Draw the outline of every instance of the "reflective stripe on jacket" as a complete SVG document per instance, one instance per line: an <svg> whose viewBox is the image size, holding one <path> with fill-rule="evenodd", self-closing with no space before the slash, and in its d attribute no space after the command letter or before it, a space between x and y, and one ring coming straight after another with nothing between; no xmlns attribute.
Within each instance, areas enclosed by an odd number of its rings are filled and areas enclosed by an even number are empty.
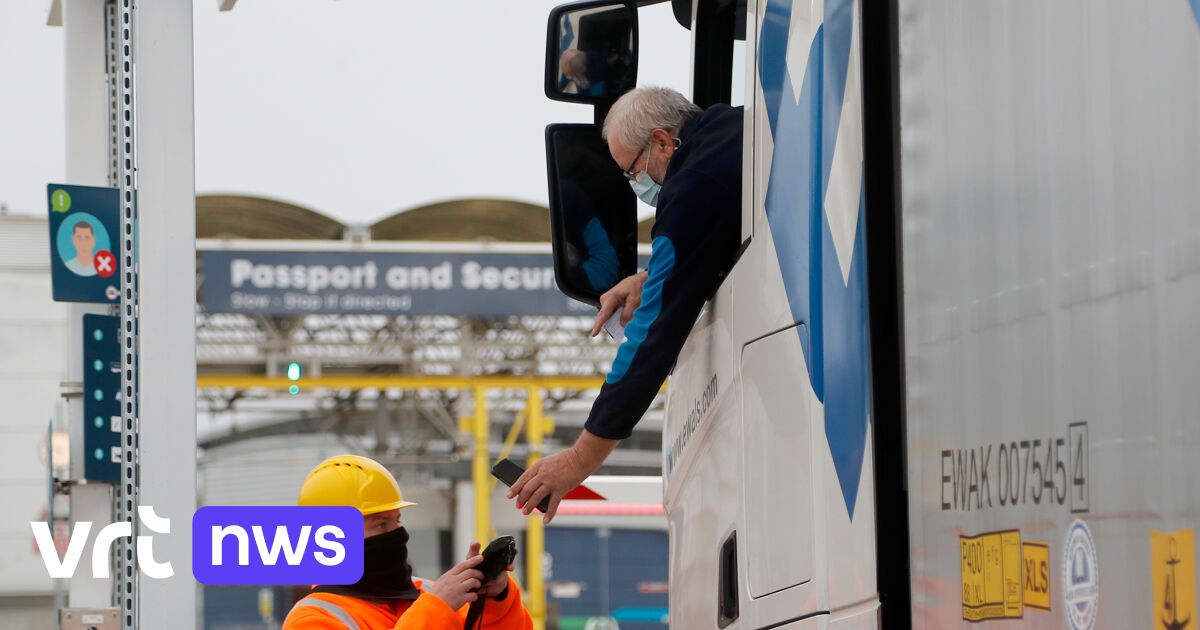
<svg viewBox="0 0 1200 630"><path fill-rule="evenodd" d="M369 600L329 593L313 593L298 601L285 620L281 630L463 630L468 605L454 611L441 599L424 591L422 582L414 580L414 584L423 592L416 600ZM510 576L508 594L503 601L489 600L484 610L483 627L489 630L532 630L531 618L522 603L519 589Z"/></svg>

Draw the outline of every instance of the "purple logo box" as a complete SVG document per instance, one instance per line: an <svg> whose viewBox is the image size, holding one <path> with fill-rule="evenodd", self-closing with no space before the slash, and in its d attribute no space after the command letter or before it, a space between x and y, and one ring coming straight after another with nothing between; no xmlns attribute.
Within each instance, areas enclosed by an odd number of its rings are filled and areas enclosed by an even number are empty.
<svg viewBox="0 0 1200 630"><path fill-rule="evenodd" d="M362 514L354 507L208 506L197 510L193 516L192 558L194 579L206 585L337 585L355 583L362 577L364 525Z"/></svg>

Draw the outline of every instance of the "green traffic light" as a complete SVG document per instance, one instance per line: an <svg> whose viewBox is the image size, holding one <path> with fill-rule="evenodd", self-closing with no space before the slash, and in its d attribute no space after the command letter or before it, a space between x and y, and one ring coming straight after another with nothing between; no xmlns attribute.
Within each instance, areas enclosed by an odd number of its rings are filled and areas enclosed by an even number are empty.
<svg viewBox="0 0 1200 630"><path fill-rule="evenodd" d="M289 363L287 370L287 376L288 380L295 381L299 380L301 373L301 368L300 364L296 362Z"/></svg>

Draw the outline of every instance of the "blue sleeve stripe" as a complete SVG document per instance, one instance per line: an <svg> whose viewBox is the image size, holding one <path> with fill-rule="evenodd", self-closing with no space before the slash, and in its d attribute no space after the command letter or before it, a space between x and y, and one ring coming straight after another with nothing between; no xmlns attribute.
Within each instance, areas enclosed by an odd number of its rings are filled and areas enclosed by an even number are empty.
<svg viewBox="0 0 1200 630"><path fill-rule="evenodd" d="M623 378L629 368L633 358L646 337L651 326L658 318L661 312L663 287L666 281L672 274L675 261L674 247L670 239L664 236L655 237L652 243L652 252L648 266L648 277L643 287L641 303L635 311L633 318L624 330L626 339L620 347L605 382L615 384Z"/></svg>

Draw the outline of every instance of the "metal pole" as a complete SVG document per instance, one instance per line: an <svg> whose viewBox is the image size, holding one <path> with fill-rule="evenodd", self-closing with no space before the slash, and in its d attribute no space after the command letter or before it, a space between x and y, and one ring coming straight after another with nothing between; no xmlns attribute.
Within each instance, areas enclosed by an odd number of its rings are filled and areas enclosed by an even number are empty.
<svg viewBox="0 0 1200 630"><path fill-rule="evenodd" d="M491 531L489 504L490 497L488 440L489 434L486 389L478 385L474 390L474 431L475 445L472 463L472 477L475 501L475 537L481 544L486 545Z"/></svg>
<svg viewBox="0 0 1200 630"><path fill-rule="evenodd" d="M107 96L105 74L105 31L104 4L93 0L66 0L63 5L65 84L64 94L66 183L95 186L108 186ZM113 521L113 501L109 484L96 483L76 486L70 496L70 516L72 523L89 520L94 526L85 548L90 550L97 531ZM92 553L83 553L75 575L68 583L68 605L76 608L107 607L113 605L114 579L94 578L92 572ZM89 304L71 304L69 319L67 381L83 383L83 316L90 313L108 314L108 306ZM71 479L83 478L82 432L84 420L82 397L71 396L66 399L67 425L72 434Z"/></svg>
<svg viewBox="0 0 1200 630"><path fill-rule="evenodd" d="M601 540L601 578L603 615L606 620L606 625L611 624L610 591L609 593L610 581L610 568L609 539L611 535L611 530L606 527L602 527L597 530L597 535Z"/></svg>
<svg viewBox="0 0 1200 630"><path fill-rule="evenodd" d="M137 150L135 182L122 181L122 202L129 202L127 183L136 183L137 309L137 399L131 410L137 417L138 474L137 479L138 534L152 541L153 559L143 554L138 560L141 573L170 562L173 577L166 579L141 578L137 586L139 627L149 629L193 630L197 623L197 585L191 574L191 520L196 507L195 219L193 12L192 1L153 2L120 0L122 37L132 42L136 63L136 129L132 130ZM126 11L131 11L136 33L127 35Z"/></svg>
<svg viewBox="0 0 1200 630"><path fill-rule="evenodd" d="M53 538L55 531L56 524L55 511L55 500L57 493L55 473L55 467L53 437L54 437L53 421L49 421L47 429L46 446L48 480L47 524ZM61 610L66 604L64 588L64 579L58 578L51 578L54 585L54 593L55 611Z"/></svg>
<svg viewBox="0 0 1200 630"><path fill-rule="evenodd" d="M541 515L535 511L528 518L526 537L526 587L528 598L528 609L532 618L533 630L544 630L546 619L546 597L543 570L544 542L544 526ZM529 446L529 454L526 464L528 470L541 456L542 443L546 427L546 421L543 414L543 404L540 387L533 386L528 388L526 433Z"/></svg>

